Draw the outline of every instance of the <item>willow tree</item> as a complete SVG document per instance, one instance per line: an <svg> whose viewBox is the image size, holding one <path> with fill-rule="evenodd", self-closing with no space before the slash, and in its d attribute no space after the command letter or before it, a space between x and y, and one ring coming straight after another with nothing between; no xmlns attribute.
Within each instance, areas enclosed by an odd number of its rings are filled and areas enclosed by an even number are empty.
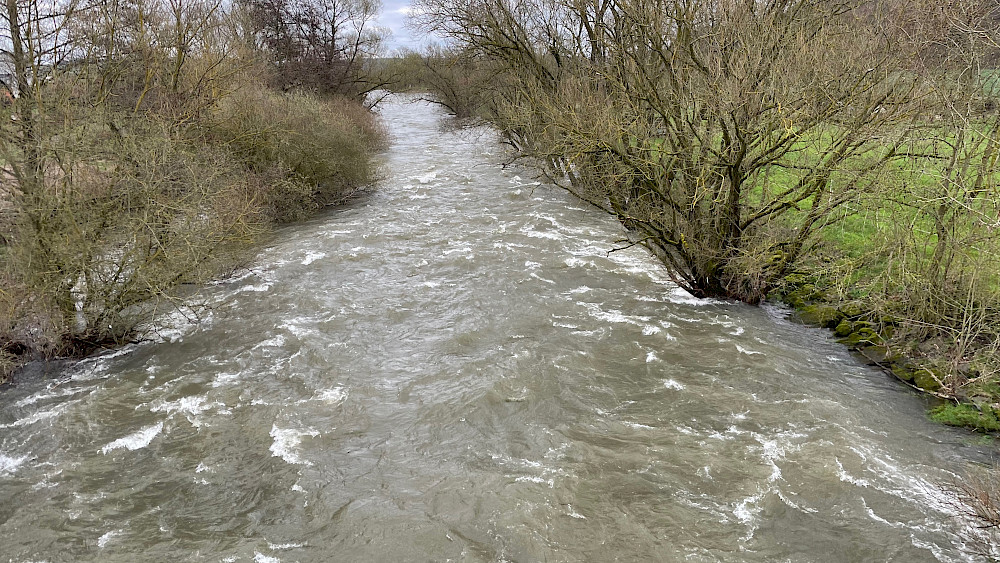
<svg viewBox="0 0 1000 563"><path fill-rule="evenodd" d="M842 219L858 196L877 185L910 130L918 78L899 69L891 34L885 33L884 7L880 3L855 0L419 0L419 22L503 68L489 117L514 140L524 155L535 158L571 191L616 215L639 243L653 250L675 275L677 283L696 296L721 296L756 302L809 251L822 228Z"/></svg>

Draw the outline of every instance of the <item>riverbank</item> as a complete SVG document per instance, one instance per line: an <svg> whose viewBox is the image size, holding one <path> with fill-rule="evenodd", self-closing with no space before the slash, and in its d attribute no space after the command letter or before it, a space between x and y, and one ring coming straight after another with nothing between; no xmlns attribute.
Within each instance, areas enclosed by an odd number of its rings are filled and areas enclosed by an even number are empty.
<svg viewBox="0 0 1000 563"><path fill-rule="evenodd" d="M806 270L786 276L781 286L770 294L770 298L785 303L794 309L796 318L806 324L830 330L838 341L871 366L877 367L903 384L921 393L938 398L943 402L929 410L930 419L940 423L990 433L1000 431L1000 394L992 369L997 360L989 341L967 348L964 355L956 357L955 343L944 326L918 337L909 325L913 322L901 314L901 307L886 307L887 301L861 298L847 299L845 295L858 294L864 280L859 280L855 286L837 286L839 280L826 273Z"/></svg>
<svg viewBox="0 0 1000 563"><path fill-rule="evenodd" d="M368 200L283 229L256 253L251 271L198 292L212 306L198 324L178 319L152 343L93 357L45 377L25 378L0 394L0 534L4 560L134 561L138 552L157 560L182 560L197 552L213 559L323 561L331 552L344 561L479 559L635 561L732 560L754 563L788 559L878 561L967 561L965 528L934 484L949 480L967 460L988 459L988 449L925 418L922 402L855 361L837 344L766 309L722 300L695 300L676 290L657 261L637 247L609 253L623 232L616 218L597 213L518 165L502 166L505 154L492 130L442 127L442 111L401 99L379 108L394 141L382 157L387 176Z"/></svg>
<svg viewBox="0 0 1000 563"><path fill-rule="evenodd" d="M179 289L225 276L246 263L263 235L278 225L300 221L352 197L375 181L379 173L372 157L386 146L385 129L359 101L300 93L280 93L242 83L239 96L230 95L203 103L196 117L179 122L166 110L139 114L123 111L92 112L74 104L64 108L65 126L46 122L47 143L65 142L67 134L76 136L71 150L44 157L61 158L35 177L15 176L0 244L0 383L7 381L23 363L36 359L75 358L142 339L153 315L174 307ZM16 108L4 108L0 120L11 128ZM13 142L16 134L0 137Z"/></svg>

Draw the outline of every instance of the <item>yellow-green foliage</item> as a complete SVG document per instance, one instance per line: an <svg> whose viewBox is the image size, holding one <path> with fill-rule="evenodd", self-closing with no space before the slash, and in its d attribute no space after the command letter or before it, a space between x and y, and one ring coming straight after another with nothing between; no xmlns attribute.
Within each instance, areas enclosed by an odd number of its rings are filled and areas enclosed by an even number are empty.
<svg viewBox="0 0 1000 563"><path fill-rule="evenodd" d="M321 207L344 199L376 177L371 155L384 137L370 112L354 102L322 100L303 94L286 95L247 88L245 97L225 97L186 123L151 112L139 114L113 107L93 107L64 101L44 107L46 119L37 121L43 136L38 153L44 172L31 182L24 178L14 203L19 211L1 273L12 305L0 313L0 350L42 355L84 352L97 345L125 342L135 337L158 303L169 302L177 285L204 281L241 265L257 236L275 222L302 218ZM5 153L16 159L25 158L22 148L8 144Z"/></svg>
<svg viewBox="0 0 1000 563"><path fill-rule="evenodd" d="M236 158L251 170L267 179L270 185L261 196L266 212L277 221L293 220L319 207L343 200L360 187L370 184L375 179L376 171L368 155L384 143L384 134L372 115L361 106L345 100L331 100L303 94L282 94L266 91L257 91L243 97L223 99L204 126L204 132L212 142L227 147Z"/></svg>

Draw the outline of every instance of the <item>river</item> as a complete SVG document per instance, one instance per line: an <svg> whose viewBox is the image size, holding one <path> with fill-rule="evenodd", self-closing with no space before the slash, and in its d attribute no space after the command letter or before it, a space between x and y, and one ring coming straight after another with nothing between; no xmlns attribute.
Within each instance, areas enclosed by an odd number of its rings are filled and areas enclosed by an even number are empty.
<svg viewBox="0 0 1000 563"><path fill-rule="evenodd" d="M795 325L781 308L695 300L674 287L654 260L638 247L609 253L622 235L620 224L514 166L502 167L504 150L490 130L458 127L431 105L396 96L380 109L394 140L384 157L386 179L372 196L276 234L247 273L205 288L197 298L211 306L196 323L180 311L160 319L155 339L58 369L36 367L0 395L0 561L201 561L274 563L337 561L791 561L961 561L967 526L957 519L939 485L987 452L967 433L928 422L923 399L851 357L826 331Z"/></svg>

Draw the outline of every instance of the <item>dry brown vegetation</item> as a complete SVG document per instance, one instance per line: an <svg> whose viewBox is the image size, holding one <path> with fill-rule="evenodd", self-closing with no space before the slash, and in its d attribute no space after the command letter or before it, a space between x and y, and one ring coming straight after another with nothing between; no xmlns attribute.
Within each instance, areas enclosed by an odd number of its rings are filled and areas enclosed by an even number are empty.
<svg viewBox="0 0 1000 563"><path fill-rule="evenodd" d="M371 114L363 106L363 64L378 39L364 28L373 15L369 10L347 16L331 10L314 12L315 26L335 17L341 26L316 40L334 46L325 59L339 74L283 92L266 87L286 74L289 60L311 60L310 51L277 52L263 38L263 23L251 6L203 0L38 3L31 0L9 0L1 19L9 31L0 41L0 65L14 77L15 103L0 107L0 178L4 178L0 286L0 374L26 359L78 354L140 338L153 310L173 304L177 287L222 275L243 263L257 237L275 223L298 219L350 196L376 178L370 157L385 137Z"/></svg>

